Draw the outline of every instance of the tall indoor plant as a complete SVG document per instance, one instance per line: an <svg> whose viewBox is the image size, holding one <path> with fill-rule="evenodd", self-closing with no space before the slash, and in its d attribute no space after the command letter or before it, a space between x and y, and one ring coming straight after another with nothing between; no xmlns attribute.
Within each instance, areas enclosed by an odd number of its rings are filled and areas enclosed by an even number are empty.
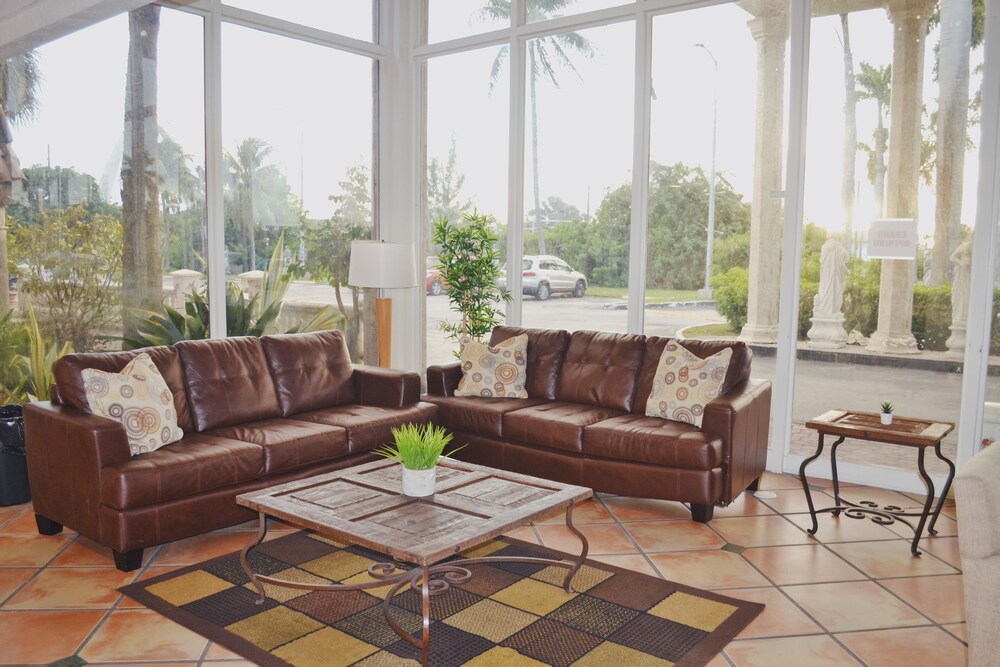
<svg viewBox="0 0 1000 667"><path fill-rule="evenodd" d="M501 256L497 247L498 238L490 227L488 217L475 211L464 214L463 221L452 223L442 217L433 223L432 240L437 247L442 282L449 287L448 295L451 309L461 315L460 323L442 323L441 327L451 338L460 340L467 337L480 341L502 322L503 312L499 305L512 299L511 295L499 286Z"/></svg>

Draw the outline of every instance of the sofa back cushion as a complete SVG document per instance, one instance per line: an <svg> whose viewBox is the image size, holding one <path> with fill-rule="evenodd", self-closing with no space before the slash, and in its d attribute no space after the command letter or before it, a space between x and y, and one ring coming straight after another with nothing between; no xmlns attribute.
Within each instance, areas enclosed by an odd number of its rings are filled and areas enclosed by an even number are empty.
<svg viewBox="0 0 1000 667"><path fill-rule="evenodd" d="M568 331L500 326L493 329L489 345L494 346L503 341L525 333L528 337L527 360L527 385L528 397L555 400L560 372L570 339Z"/></svg>
<svg viewBox="0 0 1000 667"><path fill-rule="evenodd" d="M182 362L189 401L196 429L200 431L281 416L281 411L260 338L250 336L208 340L186 341L175 344Z"/></svg>
<svg viewBox="0 0 1000 667"><path fill-rule="evenodd" d="M195 429L192 413L187 399L184 373L178 351L172 346L159 346L140 350L100 353L79 353L66 355L58 359L52 366L59 402L80 409L89 413L93 412L86 397L82 370L89 368L111 373L118 373L140 354L146 353L161 374L172 394L178 425L183 431L191 431Z"/></svg>
<svg viewBox="0 0 1000 667"><path fill-rule="evenodd" d="M636 393L636 387L645 349L643 336L630 334L619 334L589 331L572 332L559 380L556 395L556 400L595 405L628 411L632 410Z"/></svg>
<svg viewBox="0 0 1000 667"><path fill-rule="evenodd" d="M732 356L724 379L718 395L723 395L749 378L753 352L743 341L720 340L685 340L679 343L698 357L705 359L727 348L732 349ZM644 413L653 385L657 367L665 347L671 339L667 337L650 336L646 338L644 359L639 377L636 399L631 410L635 413Z"/></svg>
<svg viewBox="0 0 1000 667"><path fill-rule="evenodd" d="M309 334L288 334L264 336L261 341L275 386L282 415L287 416L344 404L357 402L353 379L353 367L344 336L341 331L323 331Z"/></svg>

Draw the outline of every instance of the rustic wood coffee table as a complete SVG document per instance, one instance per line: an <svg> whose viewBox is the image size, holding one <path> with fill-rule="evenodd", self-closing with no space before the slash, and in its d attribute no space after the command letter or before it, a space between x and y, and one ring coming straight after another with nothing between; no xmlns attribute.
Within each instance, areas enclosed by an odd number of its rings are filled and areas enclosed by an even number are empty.
<svg viewBox="0 0 1000 667"><path fill-rule="evenodd" d="M377 461L237 496L237 503L259 512L259 532L241 553L241 565L259 593L258 605L265 601L264 583L300 589L335 591L371 589L393 584L382 604L385 617L394 631L422 651L425 666L429 659L430 597L445 593L451 585L465 582L473 576L466 566L503 561L537 563L568 568L563 587L571 593L571 581L588 554L588 541L572 522L573 506L593 496L591 489L493 469L448 459L438 465L436 494L422 499L401 495L401 467L393 461ZM253 573L247 554L264 540L270 516L309 529L327 537L356 544L389 555L394 562L379 563L368 568L374 581L350 585L338 584L319 585L288 581ZM484 557L442 562L462 551L528 523L552 510L565 507L567 527L581 540L582 550L575 562L524 557ZM422 593L422 638L412 637L391 617L390 600L407 585ZM406 570L399 563L411 563L417 566Z"/></svg>
<svg viewBox="0 0 1000 667"><path fill-rule="evenodd" d="M915 532L911 547L911 554L919 557L918 544L929 516L928 534L936 534L935 525L955 474L955 465L941 453L941 440L954 429L955 424L895 416L891 425L882 425L878 413L837 410L831 410L807 422L806 427L818 431L818 444L816 452L801 463L799 477L803 487L813 525L807 532L813 536L818 530L817 513L830 512L835 516L843 512L847 517L856 519L867 518L879 524L888 526L899 520ZM840 497L836 457L836 449L847 438L917 448L918 472L926 487L927 495L921 512L910 512L893 505L881 506L871 501L862 501L856 504ZM825 434L838 437L830 449L832 478L835 500L835 506L819 509L815 509L806 477L806 467L823 453ZM949 472L939 500L932 516L931 507L935 496L934 485L925 468L925 451L932 447L936 456L947 464ZM906 517L920 517L916 526Z"/></svg>

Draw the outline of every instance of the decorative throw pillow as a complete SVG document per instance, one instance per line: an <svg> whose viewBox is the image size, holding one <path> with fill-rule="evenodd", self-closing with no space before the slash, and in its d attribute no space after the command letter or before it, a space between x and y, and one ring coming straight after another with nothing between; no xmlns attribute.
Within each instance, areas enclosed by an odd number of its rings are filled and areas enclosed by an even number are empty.
<svg viewBox="0 0 1000 667"><path fill-rule="evenodd" d="M704 359L697 356L672 339L666 345L658 363L651 393L646 405L646 415L701 426L705 405L718 396L732 356L732 348L727 348L716 354Z"/></svg>
<svg viewBox="0 0 1000 667"><path fill-rule="evenodd" d="M491 398L528 398L526 387L526 372L528 337L525 333L503 341L492 347L473 340L463 341L460 356L463 375L455 392L454 396L475 396Z"/></svg>
<svg viewBox="0 0 1000 667"><path fill-rule="evenodd" d="M155 450L163 446L179 440L183 437L183 431L178 427L172 394L165 381L148 354L142 352L128 363L120 373L111 373L93 369L84 369L82 373L86 397L93 413L118 421L123 425L133 456Z"/></svg>

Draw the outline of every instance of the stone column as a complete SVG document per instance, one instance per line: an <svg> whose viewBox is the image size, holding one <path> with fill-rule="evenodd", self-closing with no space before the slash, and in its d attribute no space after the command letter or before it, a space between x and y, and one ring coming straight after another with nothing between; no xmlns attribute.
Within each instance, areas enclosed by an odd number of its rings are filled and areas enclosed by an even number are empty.
<svg viewBox="0 0 1000 667"><path fill-rule="evenodd" d="M186 296L195 292L199 289L204 274L195 270L181 269L170 273L173 281L173 288L171 296L171 307L179 310L184 308Z"/></svg>
<svg viewBox="0 0 1000 667"><path fill-rule="evenodd" d="M954 276L951 299L952 305L952 323L949 328L952 335L946 340L947 356L954 358L964 358L967 336L967 321L971 281L972 241L968 240L961 245L951 254L949 259L955 266Z"/></svg>
<svg viewBox="0 0 1000 667"><path fill-rule="evenodd" d="M922 98L926 28L933 4L932 0L894 0L887 9L894 28L891 98L890 103L889 153L887 168L887 217L917 219L921 136ZM868 350L892 354L914 354L920 352L911 330L915 269L913 260L882 260L877 329L869 341Z"/></svg>
<svg viewBox="0 0 1000 667"><path fill-rule="evenodd" d="M761 6L765 10L747 23L757 44L757 81L754 174L751 213L749 282L747 322L739 337L743 341L757 343L777 343L780 287L780 255L783 221L781 199L771 197L771 192L782 190L782 144L784 120L785 54L789 23L787 3L776 2Z"/></svg>
<svg viewBox="0 0 1000 667"><path fill-rule="evenodd" d="M260 270L253 270L238 275L239 284L241 288L246 295L248 299L252 298L260 293L262 289L265 272Z"/></svg>

